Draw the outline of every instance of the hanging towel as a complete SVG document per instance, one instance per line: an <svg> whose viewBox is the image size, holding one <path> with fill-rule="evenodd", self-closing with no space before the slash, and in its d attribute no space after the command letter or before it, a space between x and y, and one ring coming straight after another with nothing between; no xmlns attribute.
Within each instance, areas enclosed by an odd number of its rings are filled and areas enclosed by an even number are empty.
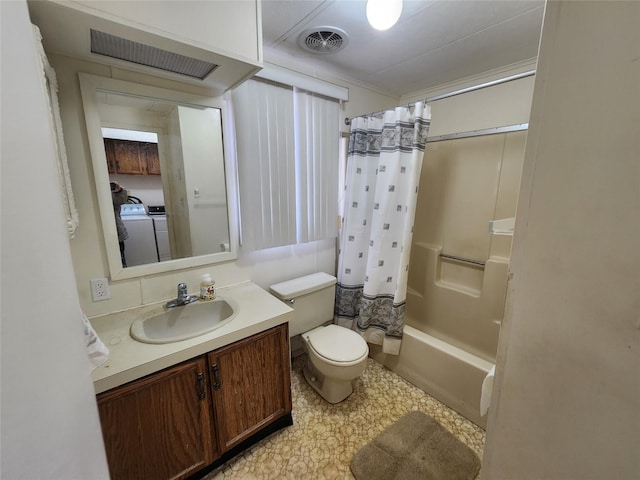
<svg viewBox="0 0 640 480"><path fill-rule="evenodd" d="M483 381L481 390L480 409L480 413L482 417L487 414L491 400L495 373L495 364L489 372Z"/></svg>
<svg viewBox="0 0 640 480"><path fill-rule="evenodd" d="M90 373L105 362L109 356L109 351L107 348L97 335L90 323L86 315L81 310L81 316L84 328L84 334L88 358L89 358L89 373Z"/></svg>

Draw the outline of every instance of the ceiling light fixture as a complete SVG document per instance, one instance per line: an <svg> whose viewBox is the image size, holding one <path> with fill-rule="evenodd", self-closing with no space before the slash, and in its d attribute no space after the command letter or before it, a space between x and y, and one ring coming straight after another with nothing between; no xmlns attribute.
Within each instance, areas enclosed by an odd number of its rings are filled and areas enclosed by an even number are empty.
<svg viewBox="0 0 640 480"><path fill-rule="evenodd" d="M367 0L366 11L367 18L371 26L376 29L382 31L391 28L398 20L401 14L403 5L401 0Z"/></svg>

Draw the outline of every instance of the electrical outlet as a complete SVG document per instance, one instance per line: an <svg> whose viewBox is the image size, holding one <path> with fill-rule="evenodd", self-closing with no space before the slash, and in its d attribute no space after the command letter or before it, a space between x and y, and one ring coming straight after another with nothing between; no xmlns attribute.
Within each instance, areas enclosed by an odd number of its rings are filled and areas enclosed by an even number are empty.
<svg viewBox="0 0 640 480"><path fill-rule="evenodd" d="M92 296L94 302L106 300L111 298L110 292L109 285L107 278L99 278L90 280Z"/></svg>

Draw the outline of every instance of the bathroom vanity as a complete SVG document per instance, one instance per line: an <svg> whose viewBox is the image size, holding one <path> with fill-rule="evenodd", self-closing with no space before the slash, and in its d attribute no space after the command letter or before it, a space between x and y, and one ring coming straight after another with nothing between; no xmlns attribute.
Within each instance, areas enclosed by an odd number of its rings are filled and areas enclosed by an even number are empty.
<svg viewBox="0 0 640 480"><path fill-rule="evenodd" d="M186 478L203 469L220 464L275 430L292 424L291 408L290 361L288 323L293 313L290 308L250 282L219 289L219 295L231 299L238 307L238 312L231 322L205 335L183 341L164 344L148 344L135 341L129 335L128 327L137 316L151 314L163 305L152 305L91 320L99 336L110 348L110 359L93 374L104 441L112 479L171 479Z"/></svg>

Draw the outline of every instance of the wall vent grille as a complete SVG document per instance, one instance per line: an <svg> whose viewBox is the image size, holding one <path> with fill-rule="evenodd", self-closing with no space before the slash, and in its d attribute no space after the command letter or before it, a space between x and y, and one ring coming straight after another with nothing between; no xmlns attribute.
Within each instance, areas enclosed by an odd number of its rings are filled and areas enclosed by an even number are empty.
<svg viewBox="0 0 640 480"><path fill-rule="evenodd" d="M97 54L130 62L196 78L203 80L216 69L218 65L212 63L178 54L95 30L91 28L90 32L91 42L91 52Z"/></svg>

